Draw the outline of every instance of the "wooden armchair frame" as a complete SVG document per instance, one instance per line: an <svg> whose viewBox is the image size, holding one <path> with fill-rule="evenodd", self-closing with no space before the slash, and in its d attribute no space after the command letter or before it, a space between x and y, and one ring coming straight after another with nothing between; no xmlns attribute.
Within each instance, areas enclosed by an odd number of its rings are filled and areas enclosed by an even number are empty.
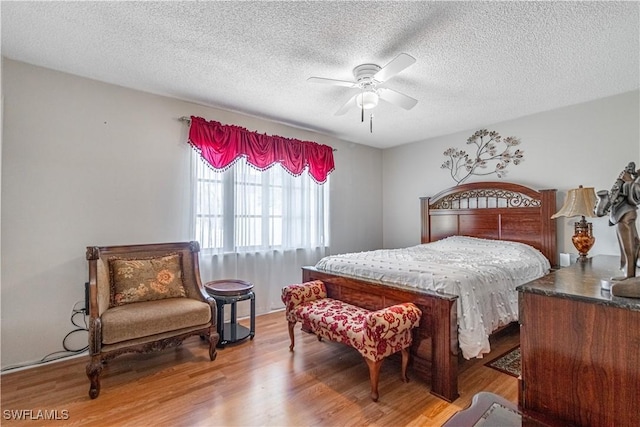
<svg viewBox="0 0 640 427"><path fill-rule="evenodd" d="M217 331L217 307L214 299L207 294L201 282L198 262L199 242L187 242L97 247L98 246L87 247L86 253L89 269L89 348L90 360L86 368L86 373L90 381L89 395L93 400L100 394L100 376L104 362L122 354L132 352L145 353L179 346L185 338L196 335L208 340L210 361L216 358L216 345L219 339ZM102 334L103 328L102 315L110 309L110 275L109 260L114 258L125 259L139 259L160 257L176 253L181 253L183 281L186 297L207 303L211 312L210 320L206 323L150 335L115 343L104 344ZM134 310L136 304L149 304L149 302L128 304Z"/></svg>

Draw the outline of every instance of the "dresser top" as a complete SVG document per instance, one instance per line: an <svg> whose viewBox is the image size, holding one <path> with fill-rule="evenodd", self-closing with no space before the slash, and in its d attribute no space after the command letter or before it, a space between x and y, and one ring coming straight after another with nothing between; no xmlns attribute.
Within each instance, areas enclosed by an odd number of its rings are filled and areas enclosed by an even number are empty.
<svg viewBox="0 0 640 427"><path fill-rule="evenodd" d="M601 279L608 280L612 277L621 275L619 256L599 255L580 261L570 267L562 268L540 278L517 287L518 292L526 292L611 306L640 312L640 299L612 296L608 290L602 289Z"/></svg>

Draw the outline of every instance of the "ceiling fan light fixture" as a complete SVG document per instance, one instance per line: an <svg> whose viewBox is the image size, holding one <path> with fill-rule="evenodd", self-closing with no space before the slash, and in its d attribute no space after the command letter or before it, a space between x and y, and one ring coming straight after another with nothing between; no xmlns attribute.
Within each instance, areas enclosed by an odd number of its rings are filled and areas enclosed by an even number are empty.
<svg viewBox="0 0 640 427"><path fill-rule="evenodd" d="M362 121L364 121L364 111L375 108L381 98L387 103L409 110L415 106L418 101L409 96L384 86L379 86L417 61L415 58L405 53L401 53L383 67L370 63L360 64L353 69L354 81L339 80L321 77L309 77L306 81L347 87L358 90L360 93L351 96L334 114L338 116L345 114L353 105L354 98L357 108L361 110Z"/></svg>
<svg viewBox="0 0 640 427"><path fill-rule="evenodd" d="M366 91L359 94L356 98L356 103L358 108L369 109L373 109L378 105L379 97L377 93L373 91Z"/></svg>

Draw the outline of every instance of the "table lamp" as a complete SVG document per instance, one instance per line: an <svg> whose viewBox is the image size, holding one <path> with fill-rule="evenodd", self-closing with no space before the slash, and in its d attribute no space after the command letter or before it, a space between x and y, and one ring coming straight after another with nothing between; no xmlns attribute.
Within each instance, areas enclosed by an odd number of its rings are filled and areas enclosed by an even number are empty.
<svg viewBox="0 0 640 427"><path fill-rule="evenodd" d="M585 261L589 250L591 249L595 242L595 238L592 233L592 223L586 221L585 217L595 217L594 210L597 200L595 192L593 187L584 187L580 184L579 188L569 190L564 204L560 210L550 218L582 216L581 220L574 223L575 233L572 237L572 241L579 254L578 261Z"/></svg>

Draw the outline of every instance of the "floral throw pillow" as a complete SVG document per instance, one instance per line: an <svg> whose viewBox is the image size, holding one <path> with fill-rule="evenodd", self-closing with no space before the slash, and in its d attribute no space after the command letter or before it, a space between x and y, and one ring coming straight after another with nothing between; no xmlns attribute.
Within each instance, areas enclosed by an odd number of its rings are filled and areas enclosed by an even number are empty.
<svg viewBox="0 0 640 427"><path fill-rule="evenodd" d="M113 258L109 260L111 283L111 306L118 306L130 303L186 296L182 278L182 271L181 254L170 254L162 257L138 259L127 259Z"/></svg>

